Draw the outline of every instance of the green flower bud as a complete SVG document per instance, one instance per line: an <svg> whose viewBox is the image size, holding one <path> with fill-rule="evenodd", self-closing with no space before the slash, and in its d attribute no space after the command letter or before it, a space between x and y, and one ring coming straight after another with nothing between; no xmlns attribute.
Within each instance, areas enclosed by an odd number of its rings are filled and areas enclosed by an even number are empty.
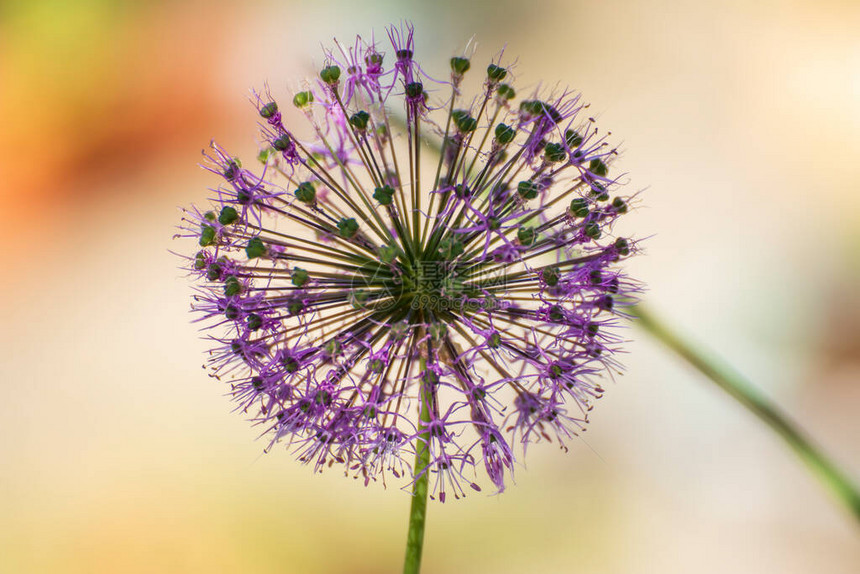
<svg viewBox="0 0 860 574"><path fill-rule="evenodd" d="M347 294L349 295L347 297L349 303L356 309L361 309L365 308L367 301L369 297L369 293L363 290L354 290Z"/></svg>
<svg viewBox="0 0 860 574"><path fill-rule="evenodd" d="M614 243L614 247L621 256L626 256L630 254L629 244L627 240L623 238L617 238Z"/></svg>
<svg viewBox="0 0 860 574"><path fill-rule="evenodd" d="M238 307L232 304L228 304L224 310L225 317L229 320L234 321L239 317L240 311Z"/></svg>

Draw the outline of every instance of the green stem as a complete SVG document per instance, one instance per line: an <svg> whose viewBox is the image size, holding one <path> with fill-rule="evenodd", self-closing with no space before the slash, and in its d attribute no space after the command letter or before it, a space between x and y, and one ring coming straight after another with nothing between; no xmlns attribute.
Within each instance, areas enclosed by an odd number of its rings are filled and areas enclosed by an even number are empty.
<svg viewBox="0 0 860 574"><path fill-rule="evenodd" d="M422 383L420 395L419 434L416 443L416 452L413 476L417 477L413 485L405 559L403 573L408 574L418 574L420 570L424 536L429 480L428 466L430 457L429 440L429 433L426 429L430 418L430 399ZM420 371L426 371L426 360L422 358L420 362Z"/></svg>
<svg viewBox="0 0 860 574"><path fill-rule="evenodd" d="M674 351L744 406L780 436L809 468L812 472L853 515L860 522L860 492L847 476L816 447L803 432L772 404L753 386L738 373L716 359L695 348L667 328L650 312L641 305L637 305L631 308L631 313L639 319L638 324L652 335Z"/></svg>

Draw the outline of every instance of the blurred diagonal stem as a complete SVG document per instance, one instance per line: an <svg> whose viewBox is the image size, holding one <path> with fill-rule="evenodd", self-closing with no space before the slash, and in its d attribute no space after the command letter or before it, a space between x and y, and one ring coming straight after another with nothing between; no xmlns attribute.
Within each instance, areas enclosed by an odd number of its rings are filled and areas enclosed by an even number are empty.
<svg viewBox="0 0 860 574"><path fill-rule="evenodd" d="M669 329L649 310L641 305L636 305L629 310L638 320L638 325L679 355L766 424L782 438L812 472L851 513L856 520L860 523L860 492L847 476L792 422L762 395L753 385L729 366L694 346Z"/></svg>
<svg viewBox="0 0 860 574"><path fill-rule="evenodd" d="M430 419L430 397L423 381L420 385L419 397L420 401L419 428L419 434L415 449L415 461L413 474L416 478L413 484L404 569L404 574L418 574L420 570L426 519L427 500L429 487L429 476L428 467L430 455L429 441L430 437L427 425ZM427 360L422 357L420 361L421 378L423 378Z"/></svg>

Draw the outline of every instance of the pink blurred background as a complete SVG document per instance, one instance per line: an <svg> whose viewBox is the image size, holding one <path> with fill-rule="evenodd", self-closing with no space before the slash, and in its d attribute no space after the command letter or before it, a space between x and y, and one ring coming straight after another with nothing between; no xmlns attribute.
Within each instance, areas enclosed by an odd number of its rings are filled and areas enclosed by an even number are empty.
<svg viewBox="0 0 860 574"><path fill-rule="evenodd" d="M181 206L204 199L213 180L196 165L211 137L245 158L255 153L255 116L247 91L267 81L283 99L322 62L321 45L409 18L416 25L418 56L432 74L445 75L446 60L474 36L479 45L474 68L503 48L518 59L519 86L560 82L582 91L600 122L623 142L622 164L646 204L628 222L630 232L651 238L630 271L648 283L651 308L734 364L798 421L855 479L860 478L860 49L860 5L851 1L680 2L667 0L588 2L334 2L133 2L38 0L0 3L0 236L8 268L0 281L0 573L200 572L301 573L399 571L409 496L395 487L363 486L334 472L316 476L281 450L262 456L263 444L201 367L205 345L189 320L189 286L170 251L189 247L171 239ZM551 444L535 449L507 493L430 507L425 558L426 573L724 573L860 572L860 531L772 433L640 331L631 328L627 374L609 385L588 431L566 456Z"/></svg>

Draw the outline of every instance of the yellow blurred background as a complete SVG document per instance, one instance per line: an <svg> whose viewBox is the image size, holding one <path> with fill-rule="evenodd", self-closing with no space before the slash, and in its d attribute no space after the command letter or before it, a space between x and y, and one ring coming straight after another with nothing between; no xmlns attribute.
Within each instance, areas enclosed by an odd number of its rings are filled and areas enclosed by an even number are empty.
<svg viewBox="0 0 860 574"><path fill-rule="evenodd" d="M474 68L503 48L518 59L519 86L560 82L582 91L602 126L621 140L632 189L646 188L644 208L628 219L630 233L651 238L630 271L648 284L651 308L731 362L798 421L855 479L860 478L860 31L860 4L851 0L779 1L429 2L150 2L34 0L0 2L0 237L6 266L0 280L0 573L370 573L400 570L409 497L395 486L366 488L334 471L316 476L281 449L262 456L263 443L201 366L206 345L188 318L190 287L168 249L187 250L171 237L182 205L204 200L213 178L196 166L211 137L246 158L256 152L256 115L246 91L267 82L283 98L323 62L320 46L410 18L415 24L418 57L432 75L444 76L448 59L474 35L479 45ZM426 573L855 573L860 571L860 530L774 436L718 390L637 330L631 329L626 375L609 384L587 431L566 456L551 444L535 447L507 493L431 505L425 551Z"/></svg>

